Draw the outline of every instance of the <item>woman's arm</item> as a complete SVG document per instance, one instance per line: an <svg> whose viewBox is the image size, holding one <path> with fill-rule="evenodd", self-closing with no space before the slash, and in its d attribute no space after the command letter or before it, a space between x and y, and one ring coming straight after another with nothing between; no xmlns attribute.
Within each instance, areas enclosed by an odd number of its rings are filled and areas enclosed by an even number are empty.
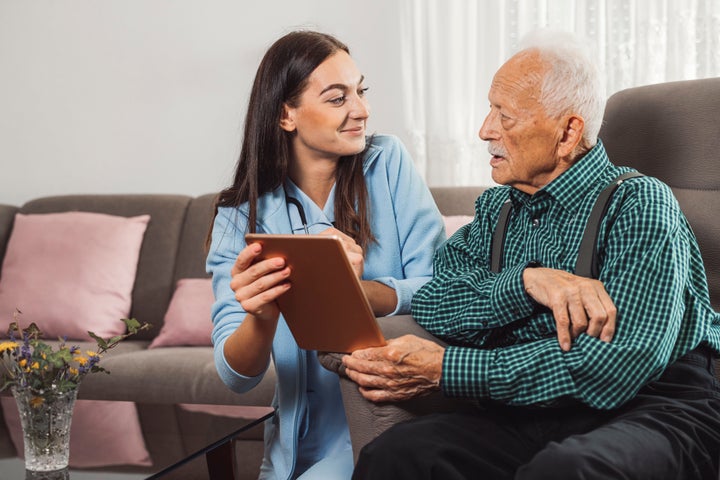
<svg viewBox="0 0 720 480"><path fill-rule="evenodd" d="M247 376L255 376L261 374L267 366L280 313L276 302L277 298L289 289L291 285L286 282L291 272L282 258L271 258L255 263L262 250L260 243L250 244L240 252L231 270L232 279L230 285L236 299L247 313L242 322L226 340L224 346L224 355L229 365L237 372Z"/></svg>
<svg viewBox="0 0 720 480"><path fill-rule="evenodd" d="M386 316L394 311L398 303L395 289L376 281L372 281L362 280L361 284L366 295L367 296L375 316Z"/></svg>
<svg viewBox="0 0 720 480"><path fill-rule="evenodd" d="M253 261L259 253L259 245L247 246L242 234L245 230L244 216L235 208L221 208L215 218L212 233L212 243L208 255L206 267L212 278L215 301L212 308L213 331L212 336L216 368L221 379L231 390L241 393L248 391L260 382L268 365L279 314L274 300L284 287L278 286L288 269L268 263L278 259L271 259L252 265Z"/></svg>

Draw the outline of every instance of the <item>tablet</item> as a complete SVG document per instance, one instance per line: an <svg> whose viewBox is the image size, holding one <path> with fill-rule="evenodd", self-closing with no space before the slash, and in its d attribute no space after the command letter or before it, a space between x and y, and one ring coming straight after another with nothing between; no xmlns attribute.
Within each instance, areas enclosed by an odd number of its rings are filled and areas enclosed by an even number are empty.
<svg viewBox="0 0 720 480"><path fill-rule="evenodd" d="M300 235L246 234L247 244L258 242L262 245L261 258L284 257L291 270L289 280L292 284L291 288L277 299L280 310L298 345L303 349L327 352L349 353L357 349L386 345L384 339L363 289L345 254L340 238L326 235Z"/></svg>

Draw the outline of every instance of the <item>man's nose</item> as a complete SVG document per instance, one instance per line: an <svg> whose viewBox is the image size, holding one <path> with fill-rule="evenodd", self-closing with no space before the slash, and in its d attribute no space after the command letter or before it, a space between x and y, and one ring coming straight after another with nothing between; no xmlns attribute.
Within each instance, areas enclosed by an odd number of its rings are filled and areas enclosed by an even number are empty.
<svg viewBox="0 0 720 480"><path fill-rule="evenodd" d="M491 111L485 118L478 133L479 138L485 141L491 140L497 138L497 129L493 127L493 121L492 119L493 115Z"/></svg>

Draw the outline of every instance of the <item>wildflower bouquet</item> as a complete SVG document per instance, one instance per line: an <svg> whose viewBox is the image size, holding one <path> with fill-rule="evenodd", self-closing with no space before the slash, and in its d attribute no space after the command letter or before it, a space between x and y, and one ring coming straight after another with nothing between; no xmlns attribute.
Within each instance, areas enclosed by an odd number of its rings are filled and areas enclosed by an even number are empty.
<svg viewBox="0 0 720 480"><path fill-rule="evenodd" d="M126 338L150 327L148 323L140 324L136 319L122 319L127 328L127 333L110 338L106 340L91 332L87 332L97 343L97 350L82 352L78 346L67 346L67 339L59 338L60 343L56 350L41 339L43 332L33 323L21 330L17 321L18 311L8 329L9 340L0 342L0 360L3 366L0 392L11 387L30 389L40 396L45 392L54 392L59 394L76 389L83 377L89 373L100 372L110 373L99 365L102 355Z"/></svg>

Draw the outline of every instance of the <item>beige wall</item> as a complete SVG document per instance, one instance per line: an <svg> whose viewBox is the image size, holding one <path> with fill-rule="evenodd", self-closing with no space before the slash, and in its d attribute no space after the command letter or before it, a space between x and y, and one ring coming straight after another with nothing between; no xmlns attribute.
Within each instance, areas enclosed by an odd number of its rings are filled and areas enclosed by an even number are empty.
<svg viewBox="0 0 720 480"><path fill-rule="evenodd" d="M0 0L0 203L18 204L39 196L72 193L179 193L195 195L218 190L229 183L239 147L241 127L248 93L258 63L267 46L284 33L295 28L310 27L334 34L348 44L368 83L372 114L368 130L402 135L399 10L396 0L366 0L359 2L331 0L283 1L203 0Z"/></svg>

